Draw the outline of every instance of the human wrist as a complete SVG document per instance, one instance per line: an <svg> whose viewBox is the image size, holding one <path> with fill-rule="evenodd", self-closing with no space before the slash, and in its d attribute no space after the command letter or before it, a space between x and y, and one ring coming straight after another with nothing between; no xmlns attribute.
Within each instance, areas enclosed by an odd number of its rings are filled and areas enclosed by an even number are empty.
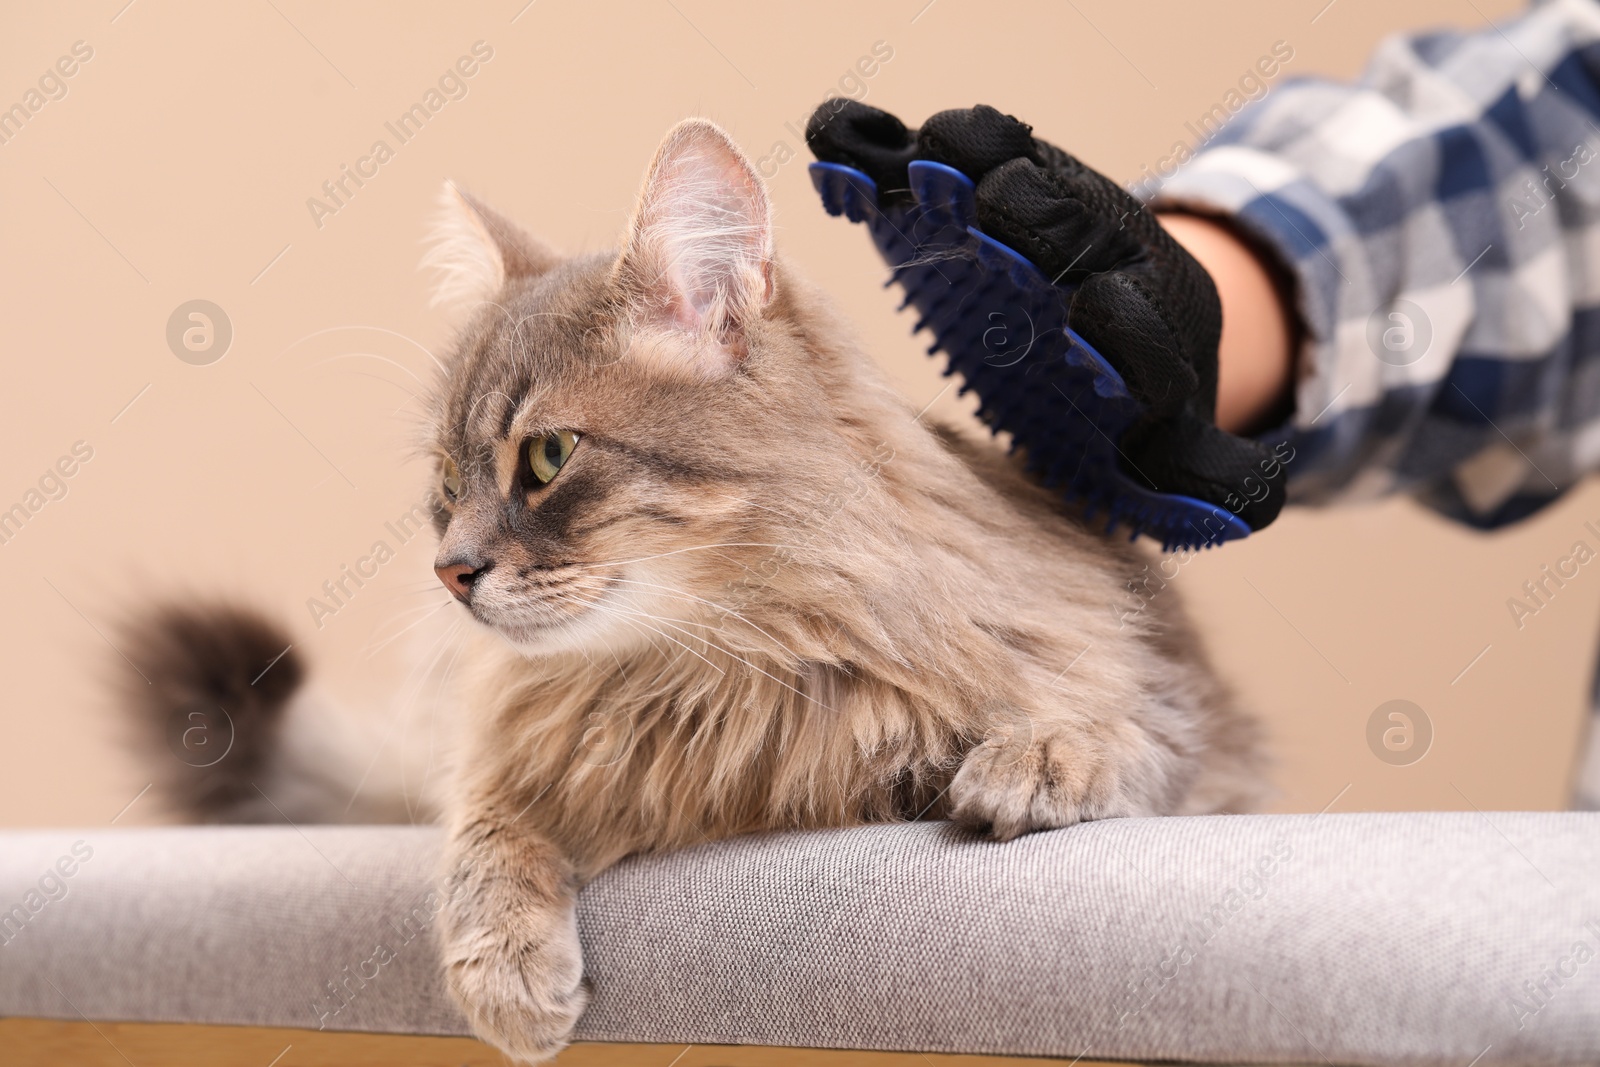
<svg viewBox="0 0 1600 1067"><path fill-rule="evenodd" d="M1274 412L1290 407L1293 361L1293 319L1276 278L1257 253L1229 227L1205 216L1163 211L1155 216L1165 229L1211 276L1222 306L1222 328L1218 354L1217 427L1233 433L1247 433L1262 426Z"/></svg>

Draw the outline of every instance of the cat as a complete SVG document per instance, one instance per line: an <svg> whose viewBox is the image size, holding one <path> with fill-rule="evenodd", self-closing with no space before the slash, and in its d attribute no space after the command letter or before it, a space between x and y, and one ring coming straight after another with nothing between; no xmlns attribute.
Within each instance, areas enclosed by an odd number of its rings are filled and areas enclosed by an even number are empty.
<svg viewBox="0 0 1600 1067"><path fill-rule="evenodd" d="M563 1048L588 999L573 907L579 887L624 857L752 832L927 818L950 819L1000 840L1097 818L1245 810L1262 786L1259 732L1211 671L1171 590L1129 612L1129 588L1147 564L1139 548L1097 534L993 444L929 424L888 386L822 296L776 258L770 197L750 162L721 128L696 118L670 130L654 158L619 251L564 259L469 194L447 185L448 223L433 260L470 317L431 399L439 578L473 620L462 657L474 670L452 713L465 733L441 812L448 839L439 938L446 983L479 1034L521 1061L543 1061ZM137 629L134 657L153 681L132 688L149 715L170 722L173 707L208 698L250 724L238 766L270 775L280 720L304 670L291 656L254 688L244 681L289 641L247 610L193 605L167 609ZM224 762L183 798L200 817L273 818Z"/></svg>

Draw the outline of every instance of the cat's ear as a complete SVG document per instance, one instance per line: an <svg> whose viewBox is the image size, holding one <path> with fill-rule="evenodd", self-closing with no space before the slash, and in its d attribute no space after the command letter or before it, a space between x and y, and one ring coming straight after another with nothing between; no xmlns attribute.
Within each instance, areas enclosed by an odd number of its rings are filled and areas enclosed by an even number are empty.
<svg viewBox="0 0 1600 1067"><path fill-rule="evenodd" d="M746 330L773 297L773 219L768 193L752 165L724 131L704 119L685 120L668 133L651 164L616 269L634 318L643 326L667 329L689 343L669 346L656 357L692 360L696 372L714 376L732 371L747 353Z"/></svg>
<svg viewBox="0 0 1600 1067"><path fill-rule="evenodd" d="M433 304L473 304L494 298L509 280L540 276L560 260L555 253L488 206L448 180L441 191L439 210L422 266L433 270L437 277L432 300Z"/></svg>

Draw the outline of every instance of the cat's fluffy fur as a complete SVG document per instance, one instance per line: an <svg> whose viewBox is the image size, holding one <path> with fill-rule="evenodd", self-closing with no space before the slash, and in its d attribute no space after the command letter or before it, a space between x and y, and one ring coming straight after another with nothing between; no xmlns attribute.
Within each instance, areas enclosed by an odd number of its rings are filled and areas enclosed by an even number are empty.
<svg viewBox="0 0 1600 1067"><path fill-rule="evenodd" d="M587 999L572 906L580 885L627 854L761 830L947 816L1001 838L1094 818L1238 810L1258 789L1256 734L1206 667L1171 591L1135 613L1127 587L1145 564L1135 549L1090 533L992 446L928 427L885 383L819 297L774 259L768 195L747 160L718 127L694 119L674 129L657 152L621 252L563 260L463 193L447 190L453 219L439 264L453 292L479 300L434 398L434 450L460 470L459 492L439 496L440 565L470 565L473 682L458 707L467 734L446 808L448 895L439 933L450 987L482 1035L523 1060L546 1058L562 1047ZM525 443L555 430L581 434L568 462L546 487L528 479Z"/></svg>

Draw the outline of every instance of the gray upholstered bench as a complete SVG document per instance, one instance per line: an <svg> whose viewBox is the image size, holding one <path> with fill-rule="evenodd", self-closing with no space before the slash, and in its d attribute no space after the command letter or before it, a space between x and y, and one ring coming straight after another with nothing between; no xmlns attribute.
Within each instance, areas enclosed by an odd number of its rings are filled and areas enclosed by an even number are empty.
<svg viewBox="0 0 1600 1067"><path fill-rule="evenodd" d="M766 1065L833 1058L911 1066L954 1054L1148 1061L1455 1064L1600 1061L1600 815L1438 813L1115 820L998 844L969 839L938 823L750 838L624 863L585 890L579 919L596 996L563 1063ZM434 971L431 882L440 838L433 829L289 827L5 832L0 845L0 1063L247 1063L262 1067L288 1045L279 1067L301 1062L500 1063L487 1047L439 1038L468 1032ZM791 1052L785 1049L873 1050L903 1055Z"/></svg>

